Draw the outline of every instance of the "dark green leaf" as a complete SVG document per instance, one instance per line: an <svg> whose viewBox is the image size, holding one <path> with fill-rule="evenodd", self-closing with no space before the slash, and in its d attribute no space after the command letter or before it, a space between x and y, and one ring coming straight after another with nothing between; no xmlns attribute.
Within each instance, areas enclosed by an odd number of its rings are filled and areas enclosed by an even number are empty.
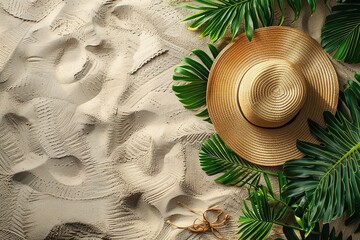
<svg viewBox="0 0 360 240"><path fill-rule="evenodd" d="M240 187L246 184L257 186L260 180L262 174L265 174L266 172L257 166L246 161L241 158L232 151L223 141L216 133L208 139L203 143L199 155L201 168L209 175L212 175L220 173L224 173L222 175L215 179L215 181L223 184L230 185L235 185ZM271 173L269 174L276 175L275 173Z"/></svg>
<svg viewBox="0 0 360 240"><path fill-rule="evenodd" d="M307 157L289 161L284 164L284 171L290 182L284 188L284 195L288 197L307 198L308 206L304 214L308 216L307 225L311 226L320 221L328 223L342 215L346 209L351 216L355 214L359 211L360 193L360 109L359 105L360 99L360 83L351 80L345 89L339 105L339 109L335 116L328 112L324 112L324 119L327 127L324 128L312 121L309 121L310 132L321 142L321 145L303 142L299 141L297 145L300 151L304 153Z"/></svg>
<svg viewBox="0 0 360 240"><path fill-rule="evenodd" d="M239 232L240 236L239 239L244 240L251 239L255 239L259 240L266 239L275 223L276 225L278 221L281 220L284 214L278 212L284 212L284 208L271 207L267 197L268 193L265 187L262 186L256 189L250 197L251 209L244 200L244 207L242 211L243 215L239 219Z"/></svg>
<svg viewBox="0 0 360 240"><path fill-rule="evenodd" d="M234 39L238 34L244 14L245 8L243 4L242 6L236 9L236 14L232 23L231 24L231 28L232 38Z"/></svg>
<svg viewBox="0 0 360 240"><path fill-rule="evenodd" d="M316 7L316 0L307 0L310 7L311 13L313 13L315 11Z"/></svg>
<svg viewBox="0 0 360 240"><path fill-rule="evenodd" d="M288 2L290 6L294 12L295 14L294 19L293 21L297 20L299 18L300 12L302 7L301 0L288 0Z"/></svg>
<svg viewBox="0 0 360 240"><path fill-rule="evenodd" d="M250 4L248 3L245 8L245 30L247 38L251 41L254 33L254 25L250 10Z"/></svg>
<svg viewBox="0 0 360 240"><path fill-rule="evenodd" d="M208 112L206 106L206 98L207 82L209 74L209 71L213 63L213 58L203 51L198 49L192 51L198 58L200 62L188 57L183 58L183 62L186 64L176 67L174 70L173 80L181 83L180 85L178 84L174 85L172 88L181 103L183 104L185 108L197 110L196 116L202 117L206 121L211 123ZM208 44L209 48L214 58L218 55L218 51L214 45Z"/></svg>
<svg viewBox="0 0 360 240"><path fill-rule="evenodd" d="M322 45L327 53L334 53L333 58L339 60L343 60L348 63L360 63L360 3L355 1L351 2L349 1L334 6L330 15L326 17L325 23L322 29L321 40Z"/></svg>
<svg viewBox="0 0 360 240"><path fill-rule="evenodd" d="M285 13L283 5L283 1L281 0L277 0L279 8L281 13L281 17L279 21L279 24L277 25L281 26L283 24L285 17L284 18Z"/></svg>
<svg viewBox="0 0 360 240"><path fill-rule="evenodd" d="M213 58L216 58L219 53L219 52L215 46L211 44L208 44L208 46L213 56Z"/></svg>
<svg viewBox="0 0 360 240"><path fill-rule="evenodd" d="M230 28L232 38L235 38L239 32L243 20L244 18L246 35L250 41L251 40L255 29L257 29L259 20L263 27L272 25L275 17L274 4L274 0L193 0L196 2L201 4L197 5L184 5L185 8L196 10L197 12L185 18L184 21L194 20L189 27L190 30L200 29L200 36L204 37L209 35L211 41L216 42L225 35L228 28ZM296 20L299 16L302 7L301 0L287 0L290 6L294 10ZM277 0L280 12L279 25L282 25L284 20L284 0ZM316 0L308 0L308 3L312 12L314 12L316 7Z"/></svg>
<svg viewBox="0 0 360 240"><path fill-rule="evenodd" d="M192 51L202 62L203 63L205 64L208 70L210 70L211 67L213 63L213 59L210 58L204 51L197 49L196 49Z"/></svg>

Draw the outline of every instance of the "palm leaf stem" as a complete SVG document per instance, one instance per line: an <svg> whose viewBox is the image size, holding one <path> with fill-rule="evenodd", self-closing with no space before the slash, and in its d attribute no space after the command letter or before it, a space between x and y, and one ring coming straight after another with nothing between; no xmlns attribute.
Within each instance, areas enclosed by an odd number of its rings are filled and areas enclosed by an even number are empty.
<svg viewBox="0 0 360 240"><path fill-rule="evenodd" d="M335 170L338 165L341 164L344 159L347 159L348 156L356 151L360 149L360 142L359 142L353 147L341 158L323 175L319 181L319 183L314 192L315 192L319 189L321 185L320 183L322 183L331 172Z"/></svg>
<svg viewBox="0 0 360 240"><path fill-rule="evenodd" d="M329 169L320 180L321 182L328 174L329 176L330 172L334 170L337 166L338 165L351 154L360 149L360 142L359 142L353 147L341 158Z"/></svg>
<svg viewBox="0 0 360 240"><path fill-rule="evenodd" d="M271 196L273 200L274 200L280 203L288 209L293 212L295 211L291 208L292 207L287 204L287 203L280 199L276 197L272 196Z"/></svg>
<svg viewBox="0 0 360 240"><path fill-rule="evenodd" d="M277 221L273 220L275 221L267 220L262 220L262 222L270 223L272 224L279 225L285 227L291 228L299 231L303 231L305 230L301 228L296 226L287 224ZM314 233L316 232L311 232Z"/></svg>
<svg viewBox="0 0 360 240"><path fill-rule="evenodd" d="M281 226L290 228L300 231L304 231L304 229L298 227L293 225L289 225L278 221L273 221L272 223L277 225L281 225Z"/></svg>

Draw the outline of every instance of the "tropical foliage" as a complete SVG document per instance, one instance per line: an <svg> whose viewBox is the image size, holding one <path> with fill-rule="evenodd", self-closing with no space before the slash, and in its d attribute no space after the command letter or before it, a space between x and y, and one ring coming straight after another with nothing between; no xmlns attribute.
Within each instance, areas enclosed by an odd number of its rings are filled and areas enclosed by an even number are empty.
<svg viewBox="0 0 360 240"><path fill-rule="evenodd" d="M221 183L227 185L235 185L240 187L246 184L254 187L258 186L260 181L261 177L267 178L267 175L278 175L271 172L262 169L256 165L248 162L241 158L232 151L223 141L218 134L214 134L202 144L202 147L199 154L200 164L203 170L209 175L214 175L220 173L224 173L215 179L216 182Z"/></svg>
<svg viewBox="0 0 360 240"><path fill-rule="evenodd" d="M269 234L274 224L283 218L285 211L282 211L283 208L278 209L270 206L267 196L268 193L266 187L259 187L250 199L252 209L249 208L246 202L244 202L243 216L240 216L239 221L239 229L240 239L246 240L249 239L265 239Z"/></svg>
<svg viewBox="0 0 360 240"><path fill-rule="evenodd" d="M239 33L244 21L244 29L247 37L251 41L255 30L261 26L264 27L274 25L275 15L274 8L275 10L275 0L195 0L199 5L186 5L183 7L197 11L197 12L185 18L184 21L188 21L193 20L188 28L191 30L199 29L201 37L209 36L211 41L216 42L224 36L229 29L232 37L235 38ZM332 8L332 13L326 19L321 35L322 45L328 53L334 53L333 57L338 60L343 60L349 63L356 63L360 62L360 4L358 0L346 0ZM302 0L287 0L287 2L294 12L295 16L294 21L299 17L302 7ZM284 0L277 0L276 2L280 11L279 18L277 24L282 26L284 19ZM312 14L316 8L316 0L307 0Z"/></svg>
<svg viewBox="0 0 360 240"><path fill-rule="evenodd" d="M214 181L227 185L246 186L255 193L250 197L251 207L245 204L243 215L240 219L240 231L241 239L266 236L274 224L281 224L284 211L292 213L296 227L292 224L290 228L299 230L304 239L310 236L319 221L327 223L339 217L346 211L352 216L359 213L360 205L360 110L359 106L360 98L360 84L356 81L349 81L344 91L340 93L338 110L335 116L328 112L324 113L324 120L328 127L324 128L309 119L310 132L320 141L320 145L298 141L297 146L307 157L290 161L284 164L284 172L289 182L283 187L284 193L276 198L270 189L269 175L282 176L281 172L275 173L266 171L258 166L250 163L235 154L216 133L203 143L199 156L202 169L209 175L221 174ZM210 121L206 106L206 88L209 71L219 51L212 45L208 46L213 57L200 50L192 50L200 61L196 61L191 58L184 58L185 65L176 68L173 79L186 84L173 86L174 91L186 108L198 110L198 116L205 117L205 120ZM277 208L267 207L265 201L275 201ZM262 178L267 184L265 189L260 183ZM356 74L355 78L360 82L360 75ZM258 233L254 232L255 229L262 229ZM291 200L291 206L285 204ZM277 207L282 206L281 212ZM261 209L256 207L261 205Z"/></svg>
<svg viewBox="0 0 360 240"><path fill-rule="evenodd" d="M342 239L342 235L336 235L334 229L330 233L325 227L319 234L318 222L328 223L342 215L347 211L350 216L358 216L360 211L360 82L360 73L354 76L359 81L349 81L344 91L340 93L339 106L335 116L325 111L324 118L327 127L324 128L310 120L309 125L311 132L319 141L320 145L298 141L297 146L307 157L286 162L284 166L284 172L280 171L276 173L266 171L257 166L250 163L236 155L223 141L216 133L203 143L199 156L202 169L209 175L222 174L214 180L227 185L247 186L249 190L249 197L250 205L244 203L243 215L239 219L239 229L240 239L265 239L274 224L284 226L284 232L288 239L297 240L294 229L299 231L303 239L318 239L320 234L323 239ZM274 194L268 175L278 176L280 195ZM285 222L284 215L290 213L293 219L289 222L296 222L295 226ZM265 186L260 182L266 182Z"/></svg>
<svg viewBox="0 0 360 240"><path fill-rule="evenodd" d="M236 37L240 30L244 18L245 31L248 38L251 42L255 29L259 27L259 22L264 27L273 25L275 16L274 10L276 6L275 5L274 0L196 0L194 1L201 4L199 5L186 5L183 7L190 9L197 10L196 13L184 19L184 21L194 20L188 28L192 30L200 28L200 37L209 36L211 41L215 42L222 38L230 27L232 38ZM288 4L293 10L295 14L295 20L299 17L302 6L302 0L287 0ZM284 0L277 0L277 4L280 11L280 16L278 20L278 25L282 25L284 18ZM314 12L316 7L316 0L308 0L308 3L312 12Z"/></svg>
<svg viewBox="0 0 360 240"><path fill-rule="evenodd" d="M191 52L197 56L200 62L188 57L183 58L184 65L178 66L174 70L173 80L182 82L182 85L174 85L172 88L181 103L188 109L197 110L197 116L205 118L205 122L206 121L210 122L210 120L206 106L206 95L207 83L209 72L214 60L219 53L216 47L210 44L208 44L209 49L212 55L212 57L200 49L196 49Z"/></svg>
<svg viewBox="0 0 360 240"><path fill-rule="evenodd" d="M242 210L243 214L239 219L239 232L240 236L239 239L265 239L269 234L272 229L273 225L280 225L298 229L298 227L285 224L283 220L288 210L290 209L289 205L289 199L282 198L281 193L277 196L273 191L271 183L269 179L265 177L266 186L260 185L256 186L253 190L249 190L249 197L251 208L251 210L244 200L244 209ZM278 173L279 186L280 192L283 185L287 182L282 172Z"/></svg>
<svg viewBox="0 0 360 240"><path fill-rule="evenodd" d="M300 151L304 153L306 157L299 159L289 161L284 164L284 171L290 182L284 188L284 195L288 197L295 197L299 201L306 202L307 208L303 215L310 227L314 227L316 222L321 221L328 223L342 215L346 209L350 216L354 215L357 211L360 211L360 109L359 105L360 99L360 84L356 81L349 81L348 86L341 95L338 110L335 116L328 112L324 112L324 118L327 128L324 128L310 120L309 125L311 133L320 141L320 145L299 141L297 145Z"/></svg>
<svg viewBox="0 0 360 240"><path fill-rule="evenodd" d="M347 2L336 5L332 8L332 13L327 17L324 25L322 29L322 33L321 37L322 41L322 45L327 52L330 53L334 52L333 57L338 60L343 60L349 63L360 63L360 2L357 0L347 0Z"/></svg>
<svg viewBox="0 0 360 240"><path fill-rule="evenodd" d="M335 115L328 112L324 113L325 128L309 119L310 132L318 139L319 144L297 141L297 147L306 157L289 161L284 164L283 171L271 172L249 162L236 155L216 133L203 143L199 156L202 169L209 175L218 175L214 181L227 185L246 186L249 191L249 198L245 201L239 221L239 239L266 239L274 225L281 225L288 240L313 240L318 239L331 240L342 239L342 234L336 234L334 229L330 230L327 223L320 229L319 222L328 223L346 213L350 216L349 222L360 217L360 74L355 74L356 81L349 81L343 92L340 92L338 109ZM240 31L243 19L247 37L250 41L258 25L269 26L274 23L274 0L195 0L198 4L184 6L198 11L184 20L193 20L190 29L200 29L201 36L209 36L215 42L222 38L229 28L233 39ZM333 7L332 12L326 19L322 32L322 45L327 52L334 53L333 58L351 63L360 62L360 4L355 0L348 0ZM197 115L211 122L206 106L206 96L207 80L214 60L219 52L214 46L209 44L211 56L201 50L192 50L198 59L187 57L183 59L184 65L175 68L174 80L181 82L172 87L175 93L185 107L197 111ZM295 13L295 20L299 15L302 7L301 0L286 0ZM269 176L277 177L280 190L279 194L274 194ZM276 0L280 11L279 25L283 24L284 16L283 0ZM315 10L316 0L308 0L311 11Z"/></svg>

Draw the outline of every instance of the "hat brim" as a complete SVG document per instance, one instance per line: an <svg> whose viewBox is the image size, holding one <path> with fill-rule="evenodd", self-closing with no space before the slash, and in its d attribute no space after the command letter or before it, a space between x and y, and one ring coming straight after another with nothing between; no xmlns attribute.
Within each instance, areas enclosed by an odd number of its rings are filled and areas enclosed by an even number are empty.
<svg viewBox="0 0 360 240"><path fill-rule="evenodd" d="M216 59L211 69L208 81L206 101L211 120L217 132L227 145L242 158L254 163L265 166L275 166L283 164L287 160L298 158L303 156L296 146L296 141L299 140L316 143L316 139L311 136L307 122L309 118L323 125L323 111L329 111L334 113L338 104L339 85L336 72L330 60L319 44L313 39L301 31L288 27L268 27L257 29L251 42L243 34L238 37L222 51ZM307 87L307 95L303 106L294 119L284 126L276 128L264 128L253 125L244 117L240 110L237 96L239 85L243 76L249 68L255 64L270 59L279 59L289 61L300 69L306 81Z"/></svg>

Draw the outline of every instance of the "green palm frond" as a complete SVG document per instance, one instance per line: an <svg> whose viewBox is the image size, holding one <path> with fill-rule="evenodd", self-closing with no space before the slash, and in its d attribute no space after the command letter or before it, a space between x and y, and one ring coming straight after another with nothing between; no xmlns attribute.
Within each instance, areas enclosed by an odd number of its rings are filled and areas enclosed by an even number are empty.
<svg viewBox="0 0 360 240"><path fill-rule="evenodd" d="M329 224L324 224L321 230L318 223L317 223L315 227L313 232L306 237L302 236L301 240L302 239L307 240L320 240L318 239L325 240L343 240L343 236L341 230L337 235L334 227L330 230ZM296 234L294 230L294 229L288 227L284 227L283 230L287 240L300 240L300 239ZM347 239L347 240L351 240L352 238L350 235Z"/></svg>
<svg viewBox="0 0 360 240"><path fill-rule="evenodd" d="M264 27L273 25L275 16L274 10L275 8L275 0L194 0L200 5L186 5L183 7L190 9L197 10L196 13L184 19L184 21L194 20L189 27L190 30L201 28L200 31L200 36L204 37L209 35L211 41L215 42L222 38L230 27L230 29L232 38L236 37L240 30L244 18L245 33L251 42L254 32L254 30L258 28L260 23ZM287 0L290 6L293 10L295 14L295 19L299 17L302 6L301 0ZM280 17L278 25L282 25L284 18L284 13L283 0L276 0L280 11ZM308 0L311 11L314 12L316 7L316 0Z"/></svg>
<svg viewBox="0 0 360 240"><path fill-rule="evenodd" d="M201 168L209 175L212 175L220 173L224 173L220 177L216 178L215 181L226 185L235 185L240 187L246 184L252 186L256 186L258 185L262 175L278 175L275 173L265 171L257 166L248 162L241 158L232 151L223 141L218 134L214 134L208 139L203 143L199 155Z"/></svg>
<svg viewBox="0 0 360 240"><path fill-rule="evenodd" d="M348 63L360 63L360 2L357 0L347 0L347 2L336 5L332 8L332 13L327 17L324 25L322 29L321 39L322 39L321 43L325 50L329 53L334 53L333 58L339 60L343 60Z"/></svg>
<svg viewBox="0 0 360 240"><path fill-rule="evenodd" d="M192 53L196 55L200 59L201 63L191 58L187 57L183 58L184 65L176 67L174 70L173 80L178 81L186 83L182 85L174 85L172 88L179 100L184 106L185 108L190 109L197 110L197 116L205 118L205 122L206 121L210 122L210 120L206 106L206 95L207 83L210 69L213 63L213 61L219 53L216 47L210 44L208 44L212 57L203 51L198 49L193 50Z"/></svg>
<svg viewBox="0 0 360 240"><path fill-rule="evenodd" d="M250 200L251 206L251 210L245 201L244 202L243 215L239 219L239 230L238 234L240 234L239 239L243 240L252 239L260 240L265 239L269 234L274 224L279 224L281 219L283 219L286 212L286 207L282 206L281 207L278 201L274 206L271 206L268 198L269 194L267 189L263 185L254 191L251 195Z"/></svg>
<svg viewBox="0 0 360 240"><path fill-rule="evenodd" d="M320 145L299 141L297 145L300 151L304 153L306 157L299 159L289 161L284 164L284 170L289 182L284 188L284 196L306 199L307 203L307 209L303 216L305 216L308 226L314 226L316 222L321 221L327 223L339 217L347 210L350 216L360 211L360 109L359 105L360 97L360 83L356 81L348 81L348 87L340 94L340 98L338 110L335 116L328 112L324 112L324 119L327 126L328 127L324 128L312 121L309 121L310 132L320 141Z"/></svg>
<svg viewBox="0 0 360 240"><path fill-rule="evenodd" d="M198 10L198 12L184 19L186 21L196 19L188 28L192 30L201 27L201 37L210 36L210 40L216 42L224 36L228 28L230 27L231 34L233 38L237 36L241 27L241 24L244 18L245 24L245 31L249 40L251 40L253 35L254 29L258 28L258 22L261 22L262 26L269 26L273 24L274 16L274 1L270 0L194 0L202 5L199 6L193 5L186 5L183 7L191 9ZM281 25L284 17L283 13L279 24ZM280 8L283 12L282 4L279 4ZM278 1L282 3L281 0Z"/></svg>

